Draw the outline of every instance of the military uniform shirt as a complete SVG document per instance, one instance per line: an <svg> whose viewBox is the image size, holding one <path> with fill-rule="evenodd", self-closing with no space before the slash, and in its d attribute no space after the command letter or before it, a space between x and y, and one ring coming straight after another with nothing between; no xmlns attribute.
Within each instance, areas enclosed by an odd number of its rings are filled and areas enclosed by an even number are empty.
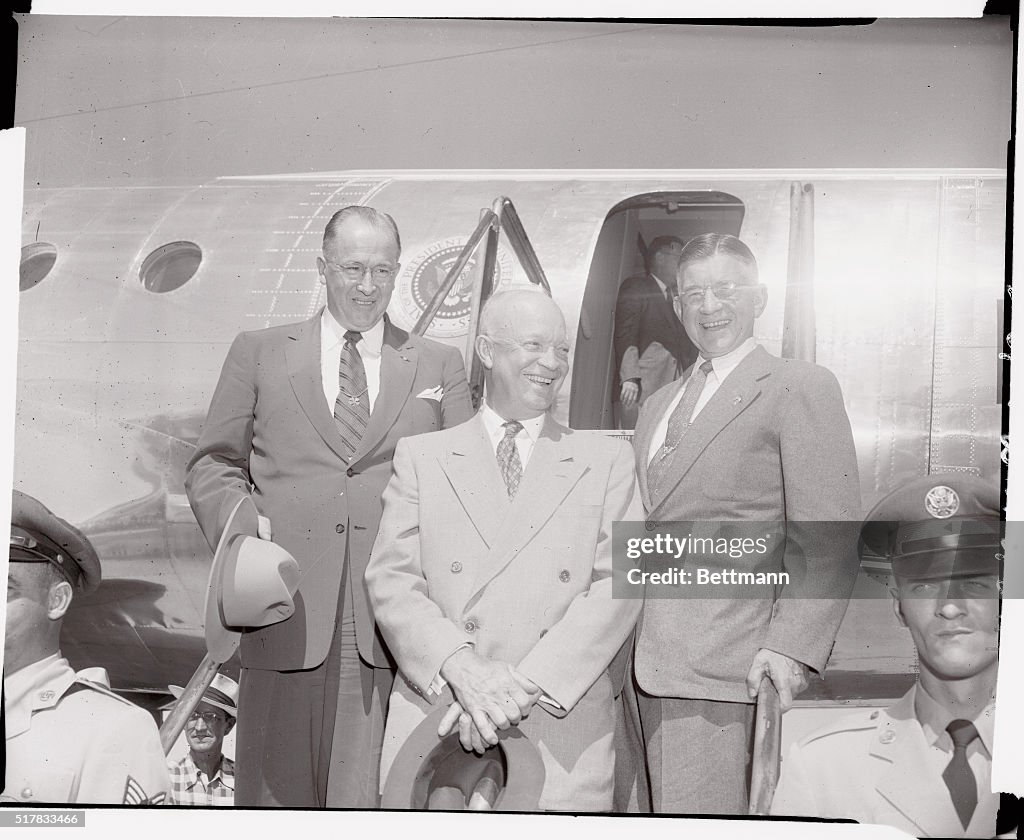
<svg viewBox="0 0 1024 840"><path fill-rule="evenodd" d="M169 778L156 724L148 713L98 683L83 680L58 653L13 673L4 679L6 726L6 786L2 795L7 802L128 804L163 805L169 790Z"/></svg>

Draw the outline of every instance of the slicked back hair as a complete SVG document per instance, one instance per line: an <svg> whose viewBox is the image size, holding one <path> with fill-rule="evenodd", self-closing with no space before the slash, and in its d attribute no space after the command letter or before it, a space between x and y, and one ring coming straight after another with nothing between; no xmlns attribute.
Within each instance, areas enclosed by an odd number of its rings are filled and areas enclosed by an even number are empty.
<svg viewBox="0 0 1024 840"><path fill-rule="evenodd" d="M683 273L688 264L720 255L729 256L748 266L752 273L752 279L755 284L758 279L758 272L756 259L748 246L737 237L729 234L711 233L705 233L690 239L685 245L682 252L677 277L681 279Z"/></svg>
<svg viewBox="0 0 1024 840"><path fill-rule="evenodd" d="M350 218L357 218L379 229L384 230L393 235L399 254L401 253L401 241L397 225L391 216L368 206L352 205L336 211L325 227L322 246L325 253L337 236L337 231L340 225Z"/></svg>
<svg viewBox="0 0 1024 840"><path fill-rule="evenodd" d="M683 240L675 236L666 235L656 237L647 245L645 256L645 266L647 271L650 272L652 268L655 256L662 251L667 249L674 245L678 245L683 248Z"/></svg>

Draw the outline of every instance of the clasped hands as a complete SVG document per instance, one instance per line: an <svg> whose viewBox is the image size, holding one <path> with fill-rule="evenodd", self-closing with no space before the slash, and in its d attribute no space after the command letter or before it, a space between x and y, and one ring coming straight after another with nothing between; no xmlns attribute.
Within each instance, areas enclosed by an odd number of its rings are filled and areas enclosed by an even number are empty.
<svg viewBox="0 0 1024 840"><path fill-rule="evenodd" d="M521 721L541 696L541 689L506 662L488 659L476 653L472 648L467 647L458 650L447 659L441 668L441 677L449 684L456 698L444 716L438 728L438 735L444 738L457 724L462 748L482 755L488 747L498 744L497 730L505 730Z"/></svg>

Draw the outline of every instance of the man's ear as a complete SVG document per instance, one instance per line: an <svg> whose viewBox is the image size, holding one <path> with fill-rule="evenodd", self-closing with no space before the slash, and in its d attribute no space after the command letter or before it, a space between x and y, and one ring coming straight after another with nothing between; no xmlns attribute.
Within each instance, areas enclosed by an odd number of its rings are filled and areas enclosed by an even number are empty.
<svg viewBox="0 0 1024 840"><path fill-rule="evenodd" d="M899 598L898 584L892 579L889 588L890 594L892 598L892 603L893 611L899 623L903 627L907 627L906 619L903 615Z"/></svg>
<svg viewBox="0 0 1024 840"><path fill-rule="evenodd" d="M477 355L486 369L490 370L493 366L493 342L487 335L478 335L476 339L475 347Z"/></svg>
<svg viewBox="0 0 1024 840"><path fill-rule="evenodd" d="M326 261L320 256L316 256L316 263L320 281L322 284L326 284Z"/></svg>
<svg viewBox="0 0 1024 840"><path fill-rule="evenodd" d="M63 580L51 585L48 591L46 604L47 610L47 615L50 620L57 620L62 619L69 607L73 598L73 590L70 583Z"/></svg>
<svg viewBox="0 0 1024 840"><path fill-rule="evenodd" d="M234 727L236 723L236 718L229 715L226 720L225 733L224 731L225 736L231 732Z"/></svg>
<svg viewBox="0 0 1024 840"><path fill-rule="evenodd" d="M755 317L760 317L767 305L768 293L767 287L763 284L759 283L757 286L757 301L755 304Z"/></svg>

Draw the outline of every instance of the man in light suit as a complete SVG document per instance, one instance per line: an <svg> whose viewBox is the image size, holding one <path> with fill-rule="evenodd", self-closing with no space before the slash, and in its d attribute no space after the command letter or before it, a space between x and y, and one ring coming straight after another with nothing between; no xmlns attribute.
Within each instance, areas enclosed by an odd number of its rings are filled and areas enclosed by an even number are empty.
<svg viewBox="0 0 1024 840"><path fill-rule="evenodd" d="M398 439L460 423L472 415L462 358L456 350L413 336L394 326L385 315L399 267L400 239L392 217L365 206L340 209L328 222L317 267L327 295L327 307L307 321L238 335L230 349L186 481L190 502L208 542L214 547L239 496L251 494L261 516L261 537L271 538L294 556L302 572L292 617L281 623L244 633L241 640L240 721L237 733L236 805L375 807L384 710L392 679L389 658L374 625L362 578L381 515L380 495L391 473L391 459Z"/></svg>
<svg viewBox="0 0 1024 840"><path fill-rule="evenodd" d="M642 407L634 439L640 488L649 523L738 520L765 522L814 523L859 519L859 483L851 429L836 378L822 366L770 356L753 338L754 321L766 307L766 288L758 283L756 262L748 247L734 236L706 234L688 241L680 259L678 311L684 328L700 352L699 362L678 381L655 393ZM649 782L652 810L687 813L747 813L754 700L763 675L774 683L784 707L807 685L807 672L823 670L856 576L855 542L818 525L809 525L774 558L775 569L797 573L780 591L765 585L762 597L723 597L676 599L648 590L634 650L635 687ZM760 558L749 553L729 564L742 571Z"/></svg>
<svg viewBox="0 0 1024 840"><path fill-rule="evenodd" d="M659 236L652 240L645 255L647 274L626 279L619 290L615 313L614 341L619 387L615 408L618 427L631 429L635 426L638 408L645 400L663 386L675 380L694 360L697 351L681 327L673 305L675 279L683 243L675 236Z"/></svg>
<svg viewBox="0 0 1024 840"><path fill-rule="evenodd" d="M918 680L909 692L888 709L857 711L796 742L785 759L771 814L839 818L890 825L918 837L991 837L996 834L999 797L991 788L999 614L999 557L1002 551L997 482L951 474L920 477L889 494L868 514L862 533L862 554L866 570L890 568L894 611L913 638L919 662Z"/></svg>
<svg viewBox="0 0 1024 840"><path fill-rule="evenodd" d="M476 418L453 429L400 442L395 454L395 474L384 494L384 514L366 577L375 616L400 668L388 713L383 774L403 742L437 702L452 704L440 727L442 736L458 725L463 748L481 751L497 742L496 730L517 724L539 749L547 772L539 807L551 810L599 811L611 808L613 761L613 699L607 667L634 625L640 606L638 599L612 599L612 522L640 516L631 451L619 441L563 427L547 415L568 369L569 347L562 313L550 299L538 291L516 290L496 294L484 308L476 350L485 369L486 403Z"/></svg>

